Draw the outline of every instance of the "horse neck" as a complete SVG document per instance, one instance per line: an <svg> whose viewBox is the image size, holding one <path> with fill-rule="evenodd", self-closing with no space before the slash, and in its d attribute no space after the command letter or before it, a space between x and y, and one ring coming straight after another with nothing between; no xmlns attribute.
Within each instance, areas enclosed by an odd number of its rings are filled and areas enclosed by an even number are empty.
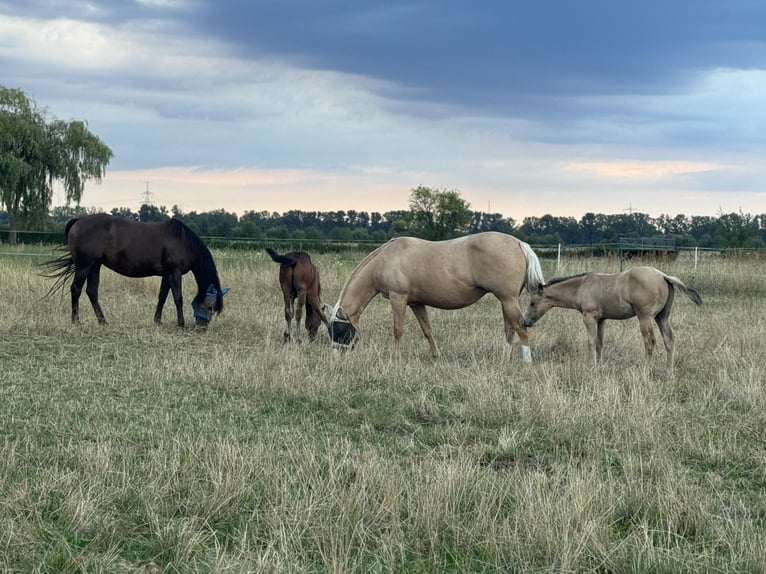
<svg viewBox="0 0 766 574"><path fill-rule="evenodd" d="M370 302L378 293L373 284L374 265L370 264L375 259L371 256L377 254L377 249L361 263L355 270L344 286L339 299L339 305L350 319L352 324L356 324L360 316Z"/></svg>
<svg viewBox="0 0 766 574"><path fill-rule="evenodd" d="M546 285L544 289L544 297L555 306L564 308L577 309L577 296L584 277L575 277L562 282Z"/></svg>
<svg viewBox="0 0 766 574"><path fill-rule="evenodd" d="M191 271L195 278L198 288L198 298L204 297L205 293L211 284L219 291L221 290L217 270L212 260L212 255L209 260L205 257L200 257L199 261L195 262L195 265L191 267Z"/></svg>

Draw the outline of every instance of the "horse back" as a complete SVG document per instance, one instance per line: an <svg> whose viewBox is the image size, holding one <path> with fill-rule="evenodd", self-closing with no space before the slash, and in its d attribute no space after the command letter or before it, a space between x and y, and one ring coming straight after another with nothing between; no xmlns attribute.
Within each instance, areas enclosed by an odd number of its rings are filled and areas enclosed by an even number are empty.
<svg viewBox="0 0 766 574"><path fill-rule="evenodd" d="M126 276L142 277L152 275L162 275L164 270L169 268L178 269L184 274L189 270L193 262L193 256L183 238L183 229L177 229L178 223L173 220L153 223L137 222L105 214L95 214L76 219L69 229L68 238L68 246L73 258L78 265L98 263Z"/></svg>

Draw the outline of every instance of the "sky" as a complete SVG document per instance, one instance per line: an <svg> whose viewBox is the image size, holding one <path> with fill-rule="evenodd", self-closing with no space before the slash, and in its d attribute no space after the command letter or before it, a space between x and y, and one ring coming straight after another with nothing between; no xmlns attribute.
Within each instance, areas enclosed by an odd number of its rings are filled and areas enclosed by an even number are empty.
<svg viewBox="0 0 766 574"><path fill-rule="evenodd" d="M81 205L110 211L115 206L136 210L146 200L185 212L221 209L241 215L248 211L385 211L407 209L411 190L419 186L458 191L474 210L500 213L517 221L546 214L579 218L585 213L714 216L725 212L766 213L766 5L762 0L406 0L0 0L0 86L21 89L53 118L83 121L115 153L102 182L87 184ZM63 192L55 193L54 205L64 204Z"/></svg>

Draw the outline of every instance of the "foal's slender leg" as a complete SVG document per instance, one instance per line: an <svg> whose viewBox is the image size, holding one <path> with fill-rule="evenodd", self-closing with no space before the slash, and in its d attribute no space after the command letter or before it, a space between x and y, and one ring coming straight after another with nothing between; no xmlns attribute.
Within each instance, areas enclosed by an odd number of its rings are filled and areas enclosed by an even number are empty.
<svg viewBox="0 0 766 574"><path fill-rule="evenodd" d="M291 339L291 324L293 315L294 303L293 296L291 291L283 291L284 309L285 327L283 335L284 341L287 344Z"/></svg>
<svg viewBox="0 0 766 574"><path fill-rule="evenodd" d="M508 347L511 348L513 340L514 334L518 334L521 343L522 361L528 364L532 362L528 333L523 320L523 315L517 298L509 298L501 301L504 323L504 328Z"/></svg>
<svg viewBox="0 0 766 574"><path fill-rule="evenodd" d="M329 322L323 309L323 306L316 290L317 289L309 289L307 293L307 300L314 310L314 312L318 314L325 326L329 329Z"/></svg>
<svg viewBox="0 0 766 574"><path fill-rule="evenodd" d="M665 347L667 355L667 359L666 366L668 374L672 379L674 371L674 334L670 325L668 308L666 307L654 318L659 328Z"/></svg>
<svg viewBox="0 0 766 574"><path fill-rule="evenodd" d="M100 264L94 264L88 273L87 280L86 293L91 303L99 324L105 325L108 322L106 321L98 300L98 292L100 280Z"/></svg>
<svg viewBox="0 0 766 574"><path fill-rule="evenodd" d="M597 316L591 313L585 313L583 316L583 320L585 325L588 338L589 346L594 366L597 366L600 356L598 348L598 334L599 328Z"/></svg>
<svg viewBox="0 0 766 574"><path fill-rule="evenodd" d="M417 319L423 333L429 344L431 354L434 358L438 357L440 353L432 335L432 331L426 305L409 305Z"/></svg>
<svg viewBox="0 0 766 574"><path fill-rule="evenodd" d="M170 290L170 281L167 275L163 275L161 281L160 289L158 296L158 302L154 318L154 322L158 325L161 325L161 320L163 308Z"/></svg>
<svg viewBox="0 0 766 574"><path fill-rule="evenodd" d="M302 323L303 313L306 301L307 294L305 290L300 290L296 299L296 303L294 311L294 331L296 340L300 342L302 337L301 336Z"/></svg>

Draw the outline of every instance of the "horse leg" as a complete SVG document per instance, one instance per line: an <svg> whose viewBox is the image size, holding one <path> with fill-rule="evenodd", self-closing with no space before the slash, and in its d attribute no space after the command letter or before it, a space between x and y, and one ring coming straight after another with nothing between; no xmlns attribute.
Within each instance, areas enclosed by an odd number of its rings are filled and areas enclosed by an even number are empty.
<svg viewBox="0 0 766 574"><path fill-rule="evenodd" d="M647 360L651 361L656 341L651 317L639 316L639 322L640 330L643 338Z"/></svg>
<svg viewBox="0 0 766 574"><path fill-rule="evenodd" d="M294 310L294 327L295 339L299 342L301 342L302 335L301 337L303 312L305 307L307 294L305 290L299 291Z"/></svg>
<svg viewBox="0 0 766 574"><path fill-rule="evenodd" d="M426 306L424 305L419 304L415 305L409 305L418 321L422 331L428 342L432 357L435 358L439 356L439 350L432 336L432 330Z"/></svg>
<svg viewBox="0 0 766 574"><path fill-rule="evenodd" d="M170 282L167 276L163 274L161 281L160 289L158 296L158 302L154 318L154 322L158 325L161 325L161 318L164 305L168 294L170 290Z"/></svg>
<svg viewBox="0 0 766 574"><path fill-rule="evenodd" d="M284 306L285 327L283 335L284 343L289 343L291 340L291 326L294 310L294 300L291 292L286 291L283 292Z"/></svg>
<svg viewBox="0 0 766 574"><path fill-rule="evenodd" d="M76 270L70 290L71 294L71 320L73 324L79 323L79 300L84 285L88 276L89 268L84 268Z"/></svg>
<svg viewBox="0 0 766 574"><path fill-rule="evenodd" d="M314 310L318 315L327 328L329 329L329 322L324 312L322 303L316 291L312 289L307 294L307 300Z"/></svg>
<svg viewBox="0 0 766 574"><path fill-rule="evenodd" d="M176 307L177 315L177 327L185 327L185 323L183 311L182 279L182 273L178 270L174 271L168 275L169 285L173 295L173 299Z"/></svg>
<svg viewBox="0 0 766 574"><path fill-rule="evenodd" d="M668 374L672 379L674 375L674 334L670 324L668 315L662 311L655 319L663 339L667 355L667 361L666 366Z"/></svg>
<svg viewBox="0 0 766 574"><path fill-rule="evenodd" d="M98 292L100 280L100 264L94 264L89 271L87 277L86 293L91 303L99 324L103 325L107 324L98 300Z"/></svg>
<svg viewBox="0 0 766 574"><path fill-rule="evenodd" d="M594 367L597 366L600 358L600 354L598 346L598 333L599 329L597 316L591 313L583 314L583 319L586 329L588 340L590 350Z"/></svg>
<svg viewBox="0 0 766 574"><path fill-rule="evenodd" d="M392 309L393 329L393 339L392 356L397 359L400 355L400 341L403 333L407 303L407 299L406 295L390 293L389 298Z"/></svg>
<svg viewBox="0 0 766 574"><path fill-rule="evenodd" d="M596 350L596 363L601 362L601 358L603 346L605 323L605 319L601 319L597 321L597 327Z"/></svg>
<svg viewBox="0 0 766 574"><path fill-rule="evenodd" d="M521 344L522 362L527 363L532 363L531 351L529 345L528 333L523 320L523 314L519 305L518 299L512 298L501 301L504 323L504 327L507 346L511 350L514 334L518 334Z"/></svg>

